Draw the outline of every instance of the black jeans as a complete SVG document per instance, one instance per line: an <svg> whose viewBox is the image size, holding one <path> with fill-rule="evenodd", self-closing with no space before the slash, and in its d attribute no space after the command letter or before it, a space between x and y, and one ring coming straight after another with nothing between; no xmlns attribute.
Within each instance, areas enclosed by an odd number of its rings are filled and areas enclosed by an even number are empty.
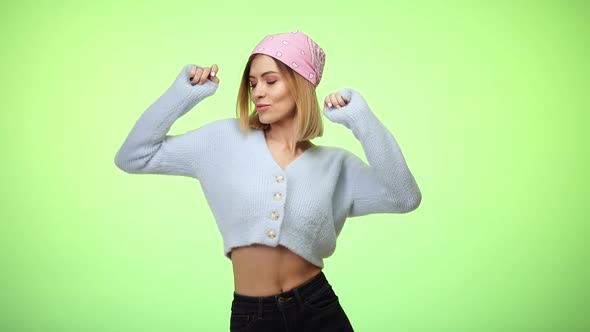
<svg viewBox="0 0 590 332"><path fill-rule="evenodd" d="M328 282L322 270L315 276L293 289L274 295L257 297L241 295L234 291L234 297L231 308L230 325L230 332L259 331L287 332L310 331L334 332L347 331L354 331L346 314L341 306L337 296Z"/></svg>

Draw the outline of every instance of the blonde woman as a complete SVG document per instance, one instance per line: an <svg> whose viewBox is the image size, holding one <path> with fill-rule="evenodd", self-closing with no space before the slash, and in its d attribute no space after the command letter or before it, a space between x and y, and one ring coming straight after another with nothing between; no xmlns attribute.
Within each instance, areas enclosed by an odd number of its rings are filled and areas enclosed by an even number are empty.
<svg viewBox="0 0 590 332"><path fill-rule="evenodd" d="M186 65L168 90L142 114L116 155L115 164L127 173L188 176L199 180L223 239L225 256L233 262L234 288L230 319L230 331L353 331L353 327L334 290L323 272L324 259L332 255L346 218L374 213L406 213L416 209L421 201L421 193L395 139L372 112L361 95L353 89L344 89L326 96L321 111L315 90L322 77L325 57L324 51L306 34L296 31L265 36L254 48L245 66L237 97L237 117L217 120L180 135L167 135L171 125L203 99L214 94L219 84L218 66L205 67ZM323 135L322 113L331 121L345 125L362 144L368 164L344 148L314 145L310 140Z"/></svg>

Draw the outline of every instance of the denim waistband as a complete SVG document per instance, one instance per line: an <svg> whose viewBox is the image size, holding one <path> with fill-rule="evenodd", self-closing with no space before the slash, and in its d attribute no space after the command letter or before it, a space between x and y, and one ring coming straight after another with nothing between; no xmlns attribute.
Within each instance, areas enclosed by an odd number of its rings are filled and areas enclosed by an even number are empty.
<svg viewBox="0 0 590 332"><path fill-rule="evenodd" d="M283 306L298 302L301 304L305 298L322 288L328 286L329 284L323 271L320 271L317 275L313 277L296 287L290 290L273 295L265 296L250 296L239 294L234 291L234 303L239 303L240 307L253 307L251 308L261 307L270 308L279 306Z"/></svg>

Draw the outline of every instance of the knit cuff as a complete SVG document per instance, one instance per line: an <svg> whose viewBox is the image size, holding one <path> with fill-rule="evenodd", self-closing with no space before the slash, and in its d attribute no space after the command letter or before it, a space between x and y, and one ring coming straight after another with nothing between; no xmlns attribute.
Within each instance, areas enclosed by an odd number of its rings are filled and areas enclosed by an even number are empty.
<svg viewBox="0 0 590 332"><path fill-rule="evenodd" d="M339 108L329 107L324 108L323 112L326 117L333 122L341 124L352 130L355 136L359 139L361 133L366 132L362 129L369 128L377 128L373 126L380 124L379 120L371 110L361 94L354 90L346 87L338 92L348 103L344 106Z"/></svg>
<svg viewBox="0 0 590 332"><path fill-rule="evenodd" d="M180 109L183 110L182 114L183 114L205 98L214 94L218 88L218 84L208 79L205 83L192 85L190 78L190 72L191 64L187 64L182 69L175 80L170 87L167 92L174 95L173 100L181 101Z"/></svg>

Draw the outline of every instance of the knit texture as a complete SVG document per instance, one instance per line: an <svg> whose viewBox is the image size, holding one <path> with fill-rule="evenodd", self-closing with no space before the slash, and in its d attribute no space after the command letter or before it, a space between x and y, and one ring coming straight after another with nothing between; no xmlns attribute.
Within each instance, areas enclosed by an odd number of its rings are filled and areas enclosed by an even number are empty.
<svg viewBox="0 0 590 332"><path fill-rule="evenodd" d="M217 85L208 79L203 85L192 85L189 78L190 65L186 65L166 92L147 108L134 125L115 157L115 164L123 171L134 174L157 174L187 176L198 179L224 241L224 255L229 258L232 248L256 243L275 247L281 244L318 267L324 267L323 259L334 253L337 239L347 218L375 213L406 213L416 209L421 201L421 193L395 139L373 113L361 95L353 89L344 89L338 92L349 102L342 108L324 108L323 113L329 120L347 126L361 143L369 164L343 148L327 146L310 147L283 169L273 158L262 130L252 129L246 134L241 133L237 118L228 118L214 121L180 135L166 135L173 123L203 99L216 93Z"/></svg>

